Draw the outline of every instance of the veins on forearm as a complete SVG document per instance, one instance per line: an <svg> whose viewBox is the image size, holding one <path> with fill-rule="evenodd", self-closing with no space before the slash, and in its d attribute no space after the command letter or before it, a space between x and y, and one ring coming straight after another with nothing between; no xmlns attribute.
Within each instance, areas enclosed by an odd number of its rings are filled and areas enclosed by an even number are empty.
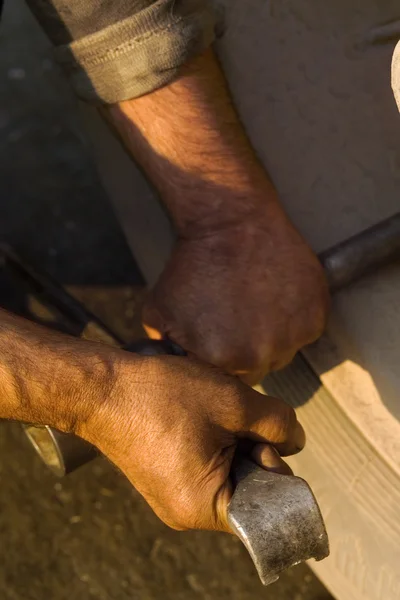
<svg viewBox="0 0 400 600"><path fill-rule="evenodd" d="M103 345L83 341L52 331L0 310L0 417L13 420L19 420L52 425L64 431L74 431L89 418L93 410L108 396L115 377L115 366L110 354L113 350Z"/></svg>

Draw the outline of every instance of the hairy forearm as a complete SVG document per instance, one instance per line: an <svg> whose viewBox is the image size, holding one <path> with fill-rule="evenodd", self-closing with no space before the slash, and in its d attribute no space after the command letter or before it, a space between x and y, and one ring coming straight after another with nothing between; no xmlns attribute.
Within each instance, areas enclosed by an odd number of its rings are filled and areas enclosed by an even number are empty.
<svg viewBox="0 0 400 600"><path fill-rule="evenodd" d="M233 222L240 222L248 216L265 209L268 204L277 207L276 196L273 187L251 147L233 106L223 74L211 50L197 58L185 67L180 78L171 84L146 96L112 106L107 109L108 115L117 128L130 152L142 166L165 202L178 232L183 236L200 234L229 225Z"/></svg>
<svg viewBox="0 0 400 600"><path fill-rule="evenodd" d="M116 351L103 345L79 340L50 330L0 310L0 418L51 425L63 431L79 431L91 417L94 408L110 395L115 379L113 355Z"/></svg>

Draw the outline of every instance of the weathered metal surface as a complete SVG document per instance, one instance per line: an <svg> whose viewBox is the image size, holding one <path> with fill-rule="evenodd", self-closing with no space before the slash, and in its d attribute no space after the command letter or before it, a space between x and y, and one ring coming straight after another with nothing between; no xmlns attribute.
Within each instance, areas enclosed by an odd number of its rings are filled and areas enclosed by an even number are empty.
<svg viewBox="0 0 400 600"><path fill-rule="evenodd" d="M98 456L98 451L94 446L79 437L61 432L49 426L40 426L25 424L23 428L29 440L42 460L56 476L62 477L70 473Z"/></svg>
<svg viewBox="0 0 400 600"><path fill-rule="evenodd" d="M281 572L292 566L310 559L321 560L329 555L328 537L319 507L309 486L303 479L265 471L250 461L244 459L237 462L234 468L234 476L236 480L236 487L228 509L228 519L232 528L245 545L251 556L263 584L268 585L277 580Z"/></svg>

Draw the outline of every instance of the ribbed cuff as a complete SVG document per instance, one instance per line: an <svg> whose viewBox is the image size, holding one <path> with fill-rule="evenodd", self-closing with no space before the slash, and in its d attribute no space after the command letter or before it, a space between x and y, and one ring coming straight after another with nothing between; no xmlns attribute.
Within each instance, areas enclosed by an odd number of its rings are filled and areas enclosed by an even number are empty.
<svg viewBox="0 0 400 600"><path fill-rule="evenodd" d="M136 14L96 33L56 48L56 58L65 70L77 95L88 102L110 104L144 95L172 81L183 64L206 49L214 39L215 18L212 9L208 3L203 0L185 0L181 3L174 0L162 0Z"/></svg>

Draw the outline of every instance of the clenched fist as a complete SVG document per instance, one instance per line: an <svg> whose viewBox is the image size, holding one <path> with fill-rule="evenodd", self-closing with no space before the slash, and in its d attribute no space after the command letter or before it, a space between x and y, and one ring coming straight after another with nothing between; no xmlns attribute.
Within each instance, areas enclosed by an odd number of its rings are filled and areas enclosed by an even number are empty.
<svg viewBox="0 0 400 600"><path fill-rule="evenodd" d="M232 492L229 477L233 455L240 441L245 442L246 450L260 466L286 473L291 472L280 457L300 450L304 445L304 434L293 410L282 401L259 394L236 378L195 359L172 356L145 357L104 345L75 339L36 325L0 310L0 418L52 426L64 432L77 434L95 445L120 468L165 523L180 530L193 528L228 530L227 508Z"/></svg>
<svg viewBox="0 0 400 600"><path fill-rule="evenodd" d="M299 348L316 340L323 331L327 315L329 301L327 288L322 268L318 260L280 208L265 208L262 214L226 228L179 240L167 267L149 297L144 310L143 323L150 336L156 338L167 336L203 360L239 375L247 382L254 383L269 371L279 369L289 363Z"/></svg>
<svg viewBox="0 0 400 600"><path fill-rule="evenodd" d="M254 460L263 467L285 473L291 472L279 456L298 452L304 446L304 434L293 409L280 400L259 394L236 378L194 359L168 356L152 357L136 357L129 353L117 351L113 360L114 383L106 401L102 403L94 402L92 414L77 431L95 445L117 465L165 523L176 529L203 529L228 531L227 509L232 493L229 476L233 457L239 441L246 440L251 447L250 453Z"/></svg>

